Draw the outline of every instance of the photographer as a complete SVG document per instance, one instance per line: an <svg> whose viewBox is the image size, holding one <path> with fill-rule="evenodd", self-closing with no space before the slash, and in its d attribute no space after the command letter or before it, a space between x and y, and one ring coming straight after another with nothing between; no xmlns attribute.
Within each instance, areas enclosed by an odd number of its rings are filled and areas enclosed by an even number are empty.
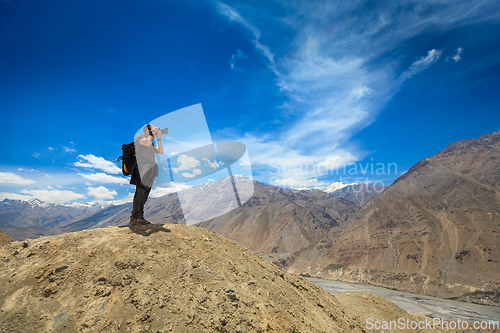
<svg viewBox="0 0 500 333"><path fill-rule="evenodd" d="M168 129L162 130L152 125L148 124L143 127L144 135L140 134L134 139L135 147L135 153L137 161L137 167L133 170L130 184L136 185L136 190L133 201L133 205L130 220L130 225L150 224L150 222L144 219L144 206L147 200L155 179L158 175L158 166L155 160L155 154L163 154L163 147L161 139L163 133L168 134ZM154 145L153 140L156 136L158 148Z"/></svg>

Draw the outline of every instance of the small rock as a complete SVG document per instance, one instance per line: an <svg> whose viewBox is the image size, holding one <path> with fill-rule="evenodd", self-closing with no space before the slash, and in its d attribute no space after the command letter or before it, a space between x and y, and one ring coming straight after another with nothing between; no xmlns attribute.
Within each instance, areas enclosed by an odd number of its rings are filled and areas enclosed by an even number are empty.
<svg viewBox="0 0 500 333"><path fill-rule="evenodd" d="M66 312L60 313L54 318L53 327L54 329L58 323L63 319L66 318L71 310L69 310ZM63 326L66 327L66 325Z"/></svg>
<svg viewBox="0 0 500 333"><path fill-rule="evenodd" d="M44 289L44 296L47 297L57 292L57 285L58 284L54 283L48 286Z"/></svg>
<svg viewBox="0 0 500 333"><path fill-rule="evenodd" d="M27 248L29 246L29 242L30 241L26 240L24 241L22 246L24 247L22 248Z"/></svg>
<svg viewBox="0 0 500 333"><path fill-rule="evenodd" d="M225 289L226 295L230 300L236 301L239 299L236 296L235 292L234 290L230 288L227 288Z"/></svg>
<svg viewBox="0 0 500 333"><path fill-rule="evenodd" d="M15 256L19 254L19 251L17 250L15 250L13 254L13 256Z"/></svg>
<svg viewBox="0 0 500 333"><path fill-rule="evenodd" d="M102 318L104 313L104 309L106 305L106 298L102 298L94 301L88 305L87 311L84 319L82 325L83 327L87 327L89 328L95 326Z"/></svg>
<svg viewBox="0 0 500 333"><path fill-rule="evenodd" d="M68 266L66 265L62 266L60 266L55 269L55 272L58 273L68 268Z"/></svg>
<svg viewBox="0 0 500 333"><path fill-rule="evenodd" d="M99 286L101 287L98 287L95 293L96 296L107 297L111 295L112 289L109 287Z"/></svg>

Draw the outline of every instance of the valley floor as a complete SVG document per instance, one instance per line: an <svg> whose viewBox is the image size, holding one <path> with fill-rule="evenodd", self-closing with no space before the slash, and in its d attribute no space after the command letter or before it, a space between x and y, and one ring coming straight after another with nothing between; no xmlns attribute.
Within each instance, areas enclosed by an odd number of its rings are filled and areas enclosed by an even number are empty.
<svg viewBox="0 0 500 333"><path fill-rule="evenodd" d="M382 297L394 303L405 310L415 313L422 314L434 318L440 318L446 320L458 320L471 322L478 321L500 321L500 307L482 305L422 295L415 294L392 290L380 287L326 280L314 278L307 278L312 282L331 294L336 295L346 293L356 293L365 292Z"/></svg>

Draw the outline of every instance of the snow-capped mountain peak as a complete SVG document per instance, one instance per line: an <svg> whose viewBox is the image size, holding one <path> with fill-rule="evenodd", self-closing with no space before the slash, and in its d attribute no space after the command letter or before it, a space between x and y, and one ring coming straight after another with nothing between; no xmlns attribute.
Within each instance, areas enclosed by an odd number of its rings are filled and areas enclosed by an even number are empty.
<svg viewBox="0 0 500 333"><path fill-rule="evenodd" d="M308 191L313 189L320 190L327 193L331 193L338 190L342 189L348 186L355 185L355 183L348 184L340 182L334 182L329 185L325 186L318 186L311 188L301 188L296 190Z"/></svg>
<svg viewBox="0 0 500 333"><path fill-rule="evenodd" d="M354 184L348 184L340 182L335 182L327 186L321 187L320 187L315 188L323 191L327 193L330 193L341 189Z"/></svg>

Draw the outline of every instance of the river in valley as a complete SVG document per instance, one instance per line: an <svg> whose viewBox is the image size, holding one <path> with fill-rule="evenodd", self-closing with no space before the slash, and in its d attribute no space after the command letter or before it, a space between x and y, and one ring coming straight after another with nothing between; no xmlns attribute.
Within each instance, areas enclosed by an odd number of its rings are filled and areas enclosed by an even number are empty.
<svg viewBox="0 0 500 333"><path fill-rule="evenodd" d="M384 298L394 303L403 309L410 312L422 314L432 318L438 318L446 320L457 320L473 322L474 321L500 321L500 307L481 305L434 297L392 290L381 287L371 286L319 279L315 278L309 278L307 279L319 286L326 291L333 295L344 293L361 292L371 293Z"/></svg>

